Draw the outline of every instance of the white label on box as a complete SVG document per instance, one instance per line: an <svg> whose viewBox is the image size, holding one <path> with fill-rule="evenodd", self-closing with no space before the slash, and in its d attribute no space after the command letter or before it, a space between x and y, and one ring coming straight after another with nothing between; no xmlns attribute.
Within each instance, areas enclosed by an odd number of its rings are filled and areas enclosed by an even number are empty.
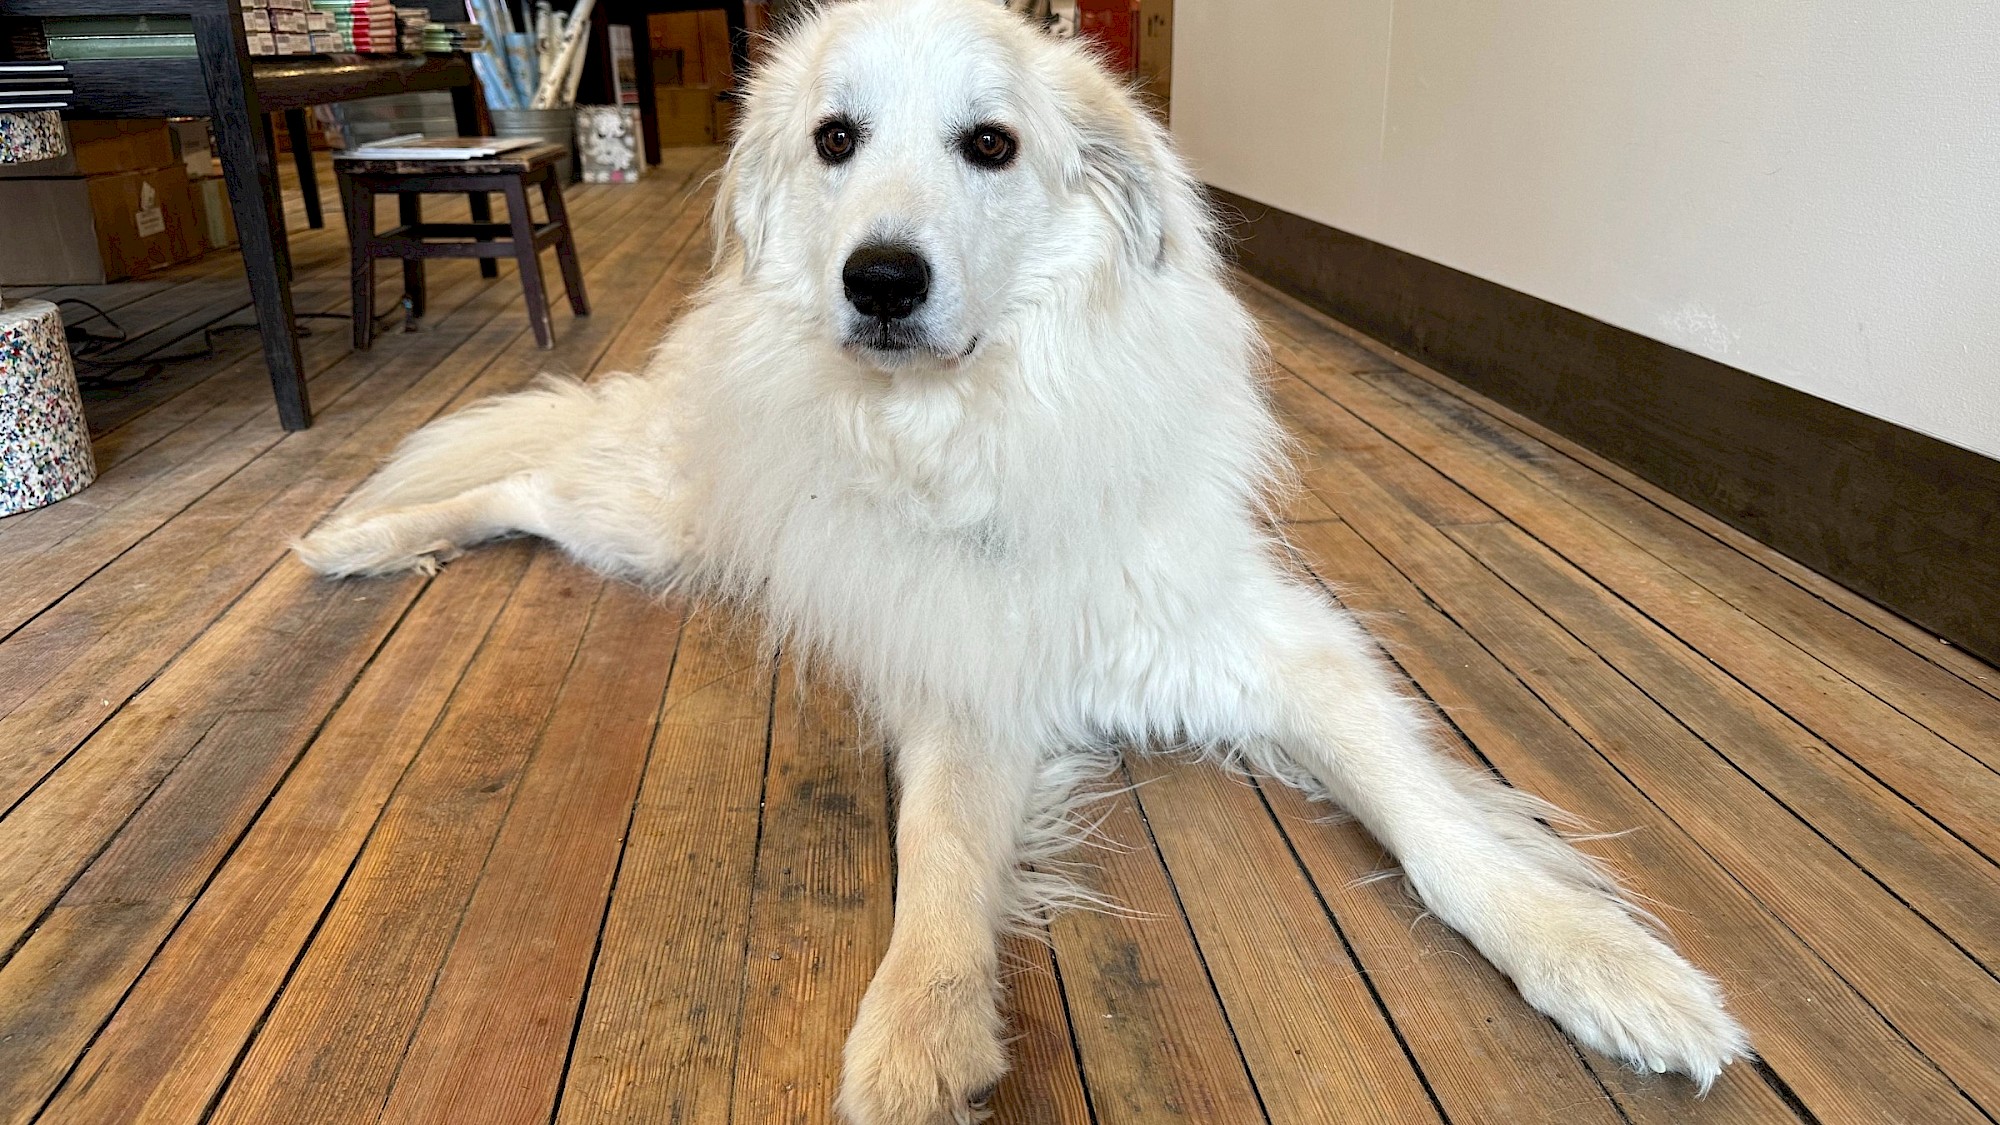
<svg viewBox="0 0 2000 1125"><path fill-rule="evenodd" d="M142 237L149 237L163 233L165 229L163 209L159 206L157 192L151 183L142 182L140 194L140 208L134 216L137 233Z"/></svg>

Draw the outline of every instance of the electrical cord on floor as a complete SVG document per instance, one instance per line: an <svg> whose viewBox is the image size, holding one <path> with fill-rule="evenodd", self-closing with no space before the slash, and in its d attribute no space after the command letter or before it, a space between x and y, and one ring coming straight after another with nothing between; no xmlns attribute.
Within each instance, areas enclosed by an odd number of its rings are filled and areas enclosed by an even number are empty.
<svg viewBox="0 0 2000 1125"><path fill-rule="evenodd" d="M257 328L256 322L202 325L200 347L168 353L170 349L191 337L183 336L166 342L138 357L107 359L106 354L131 341L128 332L104 309L78 298L64 298L57 305L79 305L91 313L72 323L65 317L65 332L76 364L78 384L100 388L118 389L142 384L164 373L167 364L215 357L215 338L219 333ZM352 320L348 313L305 312L293 314L298 321L311 319ZM115 335L93 331L85 325L101 319ZM402 305L377 316L378 322L404 313ZM299 336L312 336L311 328L299 323L296 328ZM139 374L119 374L136 369Z"/></svg>

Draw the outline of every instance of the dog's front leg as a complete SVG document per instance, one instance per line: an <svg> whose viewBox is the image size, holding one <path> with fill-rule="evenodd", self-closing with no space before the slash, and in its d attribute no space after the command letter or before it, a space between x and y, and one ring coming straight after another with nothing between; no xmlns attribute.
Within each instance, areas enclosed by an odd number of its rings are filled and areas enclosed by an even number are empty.
<svg viewBox="0 0 2000 1125"><path fill-rule="evenodd" d="M949 720L935 719L901 729L895 757L900 788L895 923L889 948L863 1000L846 1048L840 1110L855 1125L952 1125L981 1119L984 1099L1005 1068L996 939L1015 895L1020 838L1035 787L1037 757L1031 748L997 746Z"/></svg>
<svg viewBox="0 0 2000 1125"><path fill-rule="evenodd" d="M1432 746L1419 709L1397 691L1353 622L1331 617L1319 646L1288 661L1283 677L1287 708L1279 743L1398 858L1412 886L1427 907L1512 978L1525 999L1587 1045L1648 1071L1686 1073L1705 1090L1729 1061L1749 1054L1745 1033L1724 1008L1718 988L1643 924L1612 877L1545 826L1540 818L1563 819L1558 810L1451 761Z"/></svg>

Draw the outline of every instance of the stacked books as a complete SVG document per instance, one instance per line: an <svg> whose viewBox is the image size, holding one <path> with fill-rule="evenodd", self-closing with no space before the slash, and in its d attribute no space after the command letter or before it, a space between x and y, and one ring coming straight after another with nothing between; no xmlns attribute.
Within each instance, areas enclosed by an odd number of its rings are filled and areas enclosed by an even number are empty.
<svg viewBox="0 0 2000 1125"><path fill-rule="evenodd" d="M73 90L64 63L56 61L0 61L0 113L67 109Z"/></svg>
<svg viewBox="0 0 2000 1125"><path fill-rule="evenodd" d="M190 16L96 16L50 17L42 21L50 56L57 59L88 60L127 58L183 57L195 55L193 26Z"/></svg>
<svg viewBox="0 0 2000 1125"><path fill-rule="evenodd" d="M406 53L423 53L425 35L430 19L428 10L419 7L398 7L394 9L398 30L398 49Z"/></svg>
<svg viewBox="0 0 2000 1125"><path fill-rule="evenodd" d="M284 56L320 53L316 48L311 31L311 10L306 0L243 0L242 14L248 39L249 53L255 56Z"/></svg>
<svg viewBox="0 0 2000 1125"><path fill-rule="evenodd" d="M331 14L316 9L307 13L308 29L313 54L351 53L354 49L351 37L337 27Z"/></svg>
<svg viewBox="0 0 2000 1125"><path fill-rule="evenodd" d="M366 54L392 54L398 51L398 36L395 7L388 0L311 0L311 8L331 15L334 30L345 34L351 41L356 52Z"/></svg>
<svg viewBox="0 0 2000 1125"><path fill-rule="evenodd" d="M485 34L478 25L467 23L449 23L431 22L424 29L422 50L431 53L441 53L455 51L479 51L484 49L486 42Z"/></svg>

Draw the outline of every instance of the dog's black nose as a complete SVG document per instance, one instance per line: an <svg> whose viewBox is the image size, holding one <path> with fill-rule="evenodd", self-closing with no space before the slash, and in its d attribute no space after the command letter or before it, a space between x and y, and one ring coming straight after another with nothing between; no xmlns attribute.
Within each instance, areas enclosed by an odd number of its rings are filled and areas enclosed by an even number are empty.
<svg viewBox="0 0 2000 1125"><path fill-rule="evenodd" d="M925 259L906 246L881 243L863 245L852 253L845 263L843 271L845 294L852 305L865 316L885 320L895 320L909 316L927 297L931 272Z"/></svg>

